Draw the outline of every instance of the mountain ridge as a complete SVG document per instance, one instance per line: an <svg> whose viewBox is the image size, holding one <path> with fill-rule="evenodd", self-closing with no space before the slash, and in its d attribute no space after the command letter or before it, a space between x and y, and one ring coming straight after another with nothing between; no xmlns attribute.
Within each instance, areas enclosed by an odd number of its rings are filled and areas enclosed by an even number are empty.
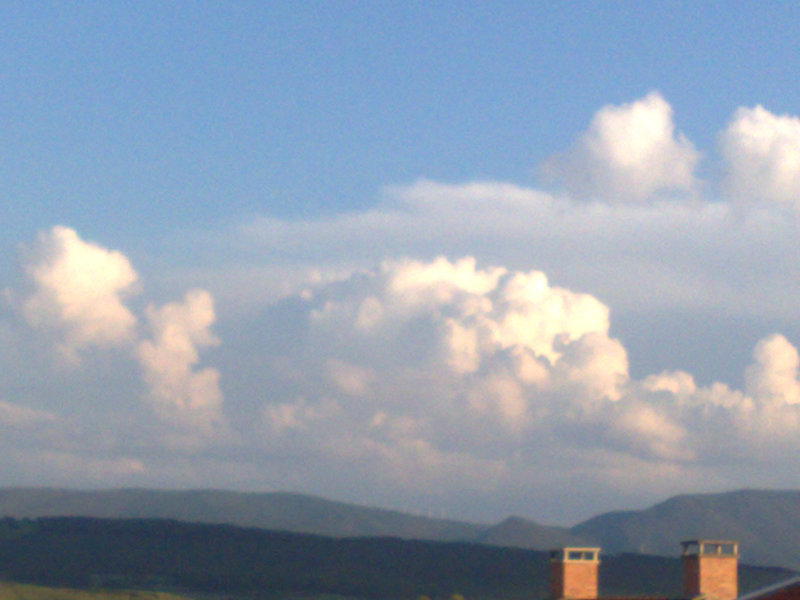
<svg viewBox="0 0 800 600"><path fill-rule="evenodd" d="M111 490L75 490L52 488L24 488L0 487L0 516L27 518L71 516L102 518L163 518L191 522L220 524L339 537L387 537L449 542L463 542L538 550L568 545L601 546L605 554L640 553L676 557L680 540L696 538L734 539L739 541L742 559L750 563L800 569L800 490L776 490L746 489L721 493L677 495L642 510L612 511L596 515L572 527L547 526L516 515L491 524L418 516L397 511L342 502L295 492L239 492L220 490L155 490L143 488L123 488Z"/></svg>
<svg viewBox="0 0 800 600"><path fill-rule="evenodd" d="M447 519L439 519L408 514L399 511L352 504L294 492L244 492L210 489L184 490L155 490L143 488L124 488L105 490L73 490L61 488L28 488L0 487L0 515L21 518L76 516L103 518L162 518L301 532L335 537L380 536L388 535L409 539L435 539L443 541L459 540L479 534L487 525Z"/></svg>
<svg viewBox="0 0 800 600"><path fill-rule="evenodd" d="M662 555L675 551L676 539L715 538L738 540L741 557L755 564L776 564L800 569L800 490L773 490L745 489L728 492L709 494L686 494L673 497L640 511L617 511L597 515L571 528L571 532L581 537L600 542L608 553L630 551Z"/></svg>

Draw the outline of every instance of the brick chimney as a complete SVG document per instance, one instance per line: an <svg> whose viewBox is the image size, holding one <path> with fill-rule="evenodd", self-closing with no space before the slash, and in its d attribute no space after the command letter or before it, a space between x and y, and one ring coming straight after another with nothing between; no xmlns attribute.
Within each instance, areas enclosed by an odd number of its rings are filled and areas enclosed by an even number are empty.
<svg viewBox="0 0 800 600"><path fill-rule="evenodd" d="M734 541L714 540L691 540L681 542L683 549L682 553L683 575L683 593L686 598L704 597L710 600L735 600L738 595L738 580L737 576L738 554L738 543Z"/></svg>
<svg viewBox="0 0 800 600"><path fill-rule="evenodd" d="M553 600L567 599L576 600L593 600L598 598L598 576L599 554L600 548L569 547L550 551L550 578L551 596Z"/></svg>

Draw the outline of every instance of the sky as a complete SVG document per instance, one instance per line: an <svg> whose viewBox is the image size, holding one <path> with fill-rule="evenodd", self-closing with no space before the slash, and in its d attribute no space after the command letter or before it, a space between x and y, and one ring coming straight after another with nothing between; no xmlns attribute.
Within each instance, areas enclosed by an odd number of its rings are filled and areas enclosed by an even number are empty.
<svg viewBox="0 0 800 600"><path fill-rule="evenodd" d="M675 494L800 486L795 457L800 449L800 265L800 54L800 6L786 2L522 2L342 2L2 3L0 78L0 485L293 491L422 514L493 523L513 514L545 523L572 524L605 510L642 508Z"/></svg>

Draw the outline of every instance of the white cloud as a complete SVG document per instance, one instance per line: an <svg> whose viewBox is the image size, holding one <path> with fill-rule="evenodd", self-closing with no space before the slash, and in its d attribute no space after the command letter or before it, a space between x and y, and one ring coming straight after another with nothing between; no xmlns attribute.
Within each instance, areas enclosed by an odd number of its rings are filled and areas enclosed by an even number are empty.
<svg viewBox="0 0 800 600"><path fill-rule="evenodd" d="M800 206L800 118L787 115L776 116L760 106L752 108L739 108L721 137L721 148L728 167L727 187L730 194L739 202L749 204L765 201L785 204L795 207Z"/></svg>
<svg viewBox="0 0 800 600"><path fill-rule="evenodd" d="M796 349L783 335L773 334L761 340L756 347L753 354L754 362L746 371L746 391L752 396L759 399L763 402L796 405L800 404L800 383L798 379L798 368L800 364L800 357Z"/></svg>
<svg viewBox="0 0 800 600"><path fill-rule="evenodd" d="M124 255L82 240L73 229L57 226L46 232L40 233L35 244L24 253L24 271L34 291L22 302L22 313L32 327L56 331L60 337L59 347L70 359L77 360L77 351L91 346L108 347L130 342L133 338L136 318L123 303L124 297L134 291L138 276Z"/></svg>
<svg viewBox="0 0 800 600"><path fill-rule="evenodd" d="M377 274L357 273L351 280L335 284L335 297L328 297L312 313L313 321L324 328L344 332L343 340L352 335L383 340L416 333L408 329L409 322L426 323L430 329L417 332L432 345L421 353L447 364L454 372L462 374L478 371L488 357L506 350L523 349L542 360L556 363L564 353L571 352L573 370L593 368L586 352L579 356L570 346L588 334L607 335L609 325L608 308L591 296L551 286L542 272L510 272L502 268L479 269L474 258L469 257L453 262L440 257L430 262L413 260L385 261Z"/></svg>
<svg viewBox="0 0 800 600"><path fill-rule="evenodd" d="M554 375L559 385L576 397L583 398L603 398L617 401L621 396L623 387L628 382L628 360L626 350L619 341L608 337L607 332L589 332L571 343L566 344L563 356L555 364Z"/></svg>
<svg viewBox="0 0 800 600"><path fill-rule="evenodd" d="M519 272L500 267L480 267L472 257L451 261L441 257L431 260L385 260L376 271L357 271L349 278L307 290L303 300L308 315L306 341L299 352L286 358L294 363L289 391L270 400L262 411L276 448L290 444L292 454L316 462L357 460L394 469L393 483L414 488L409 482L454 478L458 489L482 490L467 466L485 461L496 469L494 485L507 486L512 478L526 478L524 486L554 479L552 472L564 468L573 472L591 468L598 479L614 480L618 464L636 464L636 472L627 475L642 483L668 475L674 486L680 483L679 471L723 480L719 465L761 463L786 453L800 432L800 405L793 404L798 389L796 349L782 336L767 337L757 345L744 392L719 382L699 386L688 371L662 372L637 380L630 377L626 347L610 335L608 308L594 297L551 285L542 272ZM567 455L574 463L564 466Z"/></svg>
<svg viewBox="0 0 800 600"><path fill-rule="evenodd" d="M272 400L262 412L269 431L276 436L304 430L311 446L325 445L329 454L342 443L379 448L397 464L402 447L415 453L414 470L427 465L463 463L499 459L498 454L513 453L529 444L532 435L547 437L578 408L578 413L619 399L628 380L626 350L608 335L608 308L593 297L550 285L543 272L516 272L494 267L481 268L469 257L454 261L441 257L428 262L413 260L385 261L376 272L358 271L348 279L322 286L304 295L309 317L307 340L291 369L282 361L280 371L293 373L288 393L296 399ZM421 449L440 456L420 464ZM365 328L365 311L371 315ZM336 405L336 411L322 409Z"/></svg>
<svg viewBox="0 0 800 600"><path fill-rule="evenodd" d="M633 454L658 461L680 461L685 462L696 458L687 426L676 421L656 405L639 401L631 401L619 405L608 411L605 422L606 429L605 437L612 445L619 443L623 449Z"/></svg>
<svg viewBox="0 0 800 600"><path fill-rule="evenodd" d="M58 350L75 364L83 362L86 370L114 368L123 371L125 366L118 363L111 367L103 363L103 350L123 344L139 363L147 387L149 404L162 421L183 431L183 435L191 437L191 431L207 436L225 430L221 413L222 395L219 385L220 373L214 368L196 369L200 349L217 345L218 341L208 330L215 320L213 300L210 294L202 290L191 290L181 303L171 303L159 308L150 305L147 310L147 325L153 339L140 339L135 315L124 303L125 296L137 290L138 276L125 255L82 240L74 230L60 225L39 234L35 243L23 250L23 265L30 291L19 303L22 316L30 326L55 334ZM0 415L23 420L33 418L38 412L11 404L0 405ZM116 355L115 360L129 360L126 354ZM16 293L9 290L5 293L14 301ZM113 377L97 370L96 377ZM80 378L76 370L70 377Z"/></svg>
<svg viewBox="0 0 800 600"><path fill-rule="evenodd" d="M572 149L565 154L551 158L543 166L543 173L561 180L568 190L580 197L601 198L611 202L641 202L663 192L691 192L696 185L694 170L700 156L691 143L680 133L676 134L671 107L658 92L654 92L632 103L605 107L598 111L586 132L582 134Z"/></svg>
<svg viewBox="0 0 800 600"><path fill-rule="evenodd" d="M800 274L798 220L737 184L730 187L759 209L737 212L727 199L699 199L693 172L699 154L674 128L670 107L655 93L631 104L602 109L571 152L552 163L573 193L596 199L590 203L501 182L442 183L424 180L387 189L383 204L366 211L306 220L262 218L227 234L207 252L220 257L214 269L195 266L190 273L147 274L148 281L161 276L160 293L188 282L214 292L191 291L182 301L148 309L137 337L135 316L122 303L137 281L103 275L106 302L96 315L128 315L129 325L114 330L125 318L105 319L97 334L86 334L93 311L84 306L75 318L55 291L80 287L69 279L38 274L72 272L56 261L76 248L94 247L96 263L130 266L124 256L83 242L63 227L44 234L26 262L34 289L28 298L38 321L22 311L29 323L51 331L93 367L102 347L129 342L135 357L114 353L129 362L132 402L141 391L138 373L144 374L148 395L143 410L155 411L161 423L127 414L104 432L111 476L160 477L159 482L204 482L203 466L213 462L214 481L256 488L285 487L373 502L380 498L429 498L432 489L454 503L468 496L494 508L515 497L517 511L550 497L557 515L560 497L578 479L591 487L580 510L596 510L595 496L638 498L714 485L716 489L757 484L785 485L794 466L786 458L800 451L800 390L795 322L800 300L794 290ZM0 422L13 434L34 427L54 404L33 401L30 409L11 396L0 408ZM147 460L113 444L126 436L125 419L136 424L137 444L151 444ZM172 452L171 440L183 433L202 441L204 453ZM93 423L106 424L115 405L127 401L115 391L114 401L91 405ZM220 370L202 365L202 351L218 344L211 326L227 341L214 355ZM785 333L760 340L748 368L746 352L766 324ZM777 201L785 179L769 174L763 187ZM764 152L766 164L791 164L786 150ZM642 348L672 361L642 363ZM623 325L633 315L645 324L633 335ZM80 445L72 437L68 448L50 447L53 457ZM717 357L676 342L697 342ZM731 341L744 345L737 363ZM15 359L34 355L33 344ZM745 144L731 133L730 147ZM668 194L670 202L645 202ZM72 399L81 386L70 380ZM222 372L227 396L223 412Z"/></svg>
<svg viewBox="0 0 800 600"><path fill-rule="evenodd" d="M525 273L533 267L576 289L589 290L617 312L692 313L707 311L717 314L788 320L800 309L800 298L790 290L800 275L800 262L791 259L800 253L797 224L777 212L757 211L737 217L727 202L661 202L652 204L611 206L600 202L580 203L528 189L495 182L450 184L422 181L403 187L393 187L386 204L365 212L299 223L263 218L229 233L242 247L242 260L247 260L257 250L265 258L254 287L245 280L233 286L222 271L195 272L184 280L194 285L209 285L222 310L229 312L242 305L267 305L304 287L301 283L287 290L286 263L306 272L316 269L322 281L340 280L356 269L367 269L391 256L407 256L428 262L442 254L453 256L473 255L483 264L499 264ZM375 306L366 302L363 315L365 327ZM218 252L231 251L228 244Z"/></svg>
<svg viewBox="0 0 800 600"><path fill-rule="evenodd" d="M170 303L158 308L151 306L147 309L148 324L153 338L139 343L136 353L144 372L144 377L150 388L149 398L156 412L167 421L180 425L189 425L194 431L208 436L224 432L225 427L221 409L223 397L219 385L220 373L214 368L193 369L199 361L199 349L217 345L219 340L209 330L215 319L213 300L210 294L203 290L191 290L186 294L182 303Z"/></svg>
<svg viewBox="0 0 800 600"><path fill-rule="evenodd" d="M339 410L339 404L329 399L324 399L315 404L310 404L302 397L296 399L292 402L285 402L266 405L263 407L262 416L267 426L268 435L280 434L288 430L299 429L305 429L313 422L328 419L336 414Z"/></svg>
<svg viewBox="0 0 800 600"><path fill-rule="evenodd" d="M663 372L659 374L650 375L643 380L643 387L650 392L668 392L677 399L684 399L693 395L697 390L696 384L692 375L683 371L677 371L675 372Z"/></svg>

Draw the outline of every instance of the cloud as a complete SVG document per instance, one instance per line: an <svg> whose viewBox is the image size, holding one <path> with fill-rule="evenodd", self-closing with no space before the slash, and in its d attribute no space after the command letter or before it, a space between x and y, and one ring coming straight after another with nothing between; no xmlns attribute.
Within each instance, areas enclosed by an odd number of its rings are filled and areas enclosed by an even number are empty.
<svg viewBox="0 0 800 600"><path fill-rule="evenodd" d="M664 461L671 462L675 461L686 462L696 458L688 427L671 417L657 405L645 402L631 400L613 407L605 414L603 439L613 447L617 444L624 451L660 462Z"/></svg>
<svg viewBox="0 0 800 600"><path fill-rule="evenodd" d="M150 389L149 398L157 414L168 422L183 426L190 425L193 431L206 435L221 434L225 427L221 409L223 396L219 386L220 373L214 368L193 369L199 361L199 350L205 347L216 346L219 342L209 329L215 320L213 300L210 294L203 290L191 290L186 294L182 303L170 303L158 308L151 305L147 310L148 326L153 338L139 343L136 354L144 372L144 377Z"/></svg>
<svg viewBox="0 0 800 600"><path fill-rule="evenodd" d="M283 373L293 373L281 395L277 383L271 387L278 396L265 406L263 414L269 435L276 440L302 428L312 444L337 445L344 430L350 443L380 445L398 461L399 448L413 448L418 459L421 449L440 455L429 463L454 465L453 461L498 460L497 452L514 452L532 436L554 435L557 424L600 403L612 403L620 398L629 378L626 352L620 343L609 336L609 309L592 296L550 285L543 272L517 272L498 267L480 268L471 256L453 261L440 257L430 261L406 260L384 261L376 271L358 271L346 280L321 285L302 294L309 327L298 355L285 357L272 381L278 383Z"/></svg>
<svg viewBox="0 0 800 600"><path fill-rule="evenodd" d="M464 374L478 371L489 357L508 350L523 350L540 360L555 364L566 353L570 355L571 368L576 371L591 367L591 350L581 353L574 349L573 344L591 346L583 337L589 334L607 335L609 326L608 309L594 297L551 286L543 272L510 272L503 268L478 268L474 258L468 257L452 262L442 256L430 262L414 260L384 261L378 273L360 273L331 287L329 297L310 314L320 328L347 332L347 336L357 335L361 339L391 339L428 344L422 355L446 365L455 373ZM417 331L409 329L409 323L425 324L428 328ZM597 342L595 350L603 356L608 348Z"/></svg>
<svg viewBox="0 0 800 600"><path fill-rule="evenodd" d="M494 486L509 486L516 477L526 486L556 484L554 472L564 468L572 473L591 469L598 480L616 481L619 464L637 465L627 476L641 483L666 477L676 486L685 477L724 479L725 464L740 469L774 460L799 444L800 416L797 351L784 336L768 336L756 345L743 391L720 382L701 385L686 371L666 371L636 379L629 374L628 353L622 342L610 335L609 309L595 297L550 284L542 271L520 272L497 266L480 267L474 258L449 259L441 257L430 260L388 260L372 271L357 270L348 278L307 288L300 301L305 308L307 329L300 348L283 356L282 370L293 375L280 386L280 372L272 371L272 398L261 408L267 435L274 448L337 469L353 459L370 465L368 478L386 478L376 473L391 464L393 484L412 494L413 483L451 479L460 490L485 490L468 465L492 464Z"/></svg>
<svg viewBox="0 0 800 600"><path fill-rule="evenodd" d="M763 402L793 405L800 405L800 382L798 382L798 368L800 364L800 357L795 347L783 336L779 334L773 334L761 340L757 345L753 353L754 363L746 370L746 389L749 395L759 399Z"/></svg>
<svg viewBox="0 0 800 600"><path fill-rule="evenodd" d="M21 314L30 326L56 334L57 349L75 364L93 358L92 368L102 368L97 362L105 349L124 345L141 367L150 406L162 421L187 433L192 431L206 437L221 433L225 428L221 408L223 398L219 385L220 373L214 368L195 369L201 349L216 346L219 342L209 330L215 319L213 298L207 291L196 289L188 292L181 303L169 303L159 308L147 306L146 323L151 339L141 339L137 330L138 319L124 303L125 296L137 290L138 276L124 254L82 240L74 230L60 225L39 234L35 243L23 250L23 266L30 292L21 300ZM24 417L23 408L0 405L0 415ZM6 291L13 301L14 292ZM116 369L123 370L125 366L117 364Z"/></svg>
<svg viewBox="0 0 800 600"><path fill-rule="evenodd" d="M17 404L0 401L0 425L18 428L25 428L29 426L34 426L43 423L50 422L55 420L55 415L46 411L38 410Z"/></svg>
<svg viewBox="0 0 800 600"><path fill-rule="evenodd" d="M544 174L561 181L570 192L580 197L601 198L614 203L641 202L663 192L691 192L696 185L694 171L700 155L682 133L676 133L671 107L658 92L652 92L643 98L628 104L603 107L593 118L588 128L569 151L546 161L542 167Z"/></svg>
<svg viewBox="0 0 800 600"><path fill-rule="evenodd" d="M800 450L800 417L796 315L800 301L793 291L800 276L798 222L790 211L731 184L744 197L703 199L693 172L699 155L675 129L667 102L655 94L630 104L602 109L572 150L554 161L569 193L560 195L495 180L449 183L424 180L386 188L379 204L365 211L290 221L266 216L193 242L207 244L210 263L146 273L162 295L173 289L197 288L178 302L151 306L138 319L123 301L136 289L136 279L110 294L130 317L126 335L70 338L81 319L69 321L53 290L37 325L80 354L84 366L108 369L59 378L75 407L62 409L37 391L27 413L16 410L27 404L12 394L0 409L0 419L17 440L49 414L58 422L68 410L92 420L105 437L91 448L142 481L203 485L206 476L241 487L294 489L364 501L423 506L435 494L448 512L471 502L472 514L527 510L540 517L539 503L550 503L545 516L564 518L564 492L585 481L588 490L569 515L598 509L595 498L607 498L605 506L650 501L660 494L746 485L789 485L795 468L787 458ZM5 327L2 352L23 365L47 339L40 337L18 351L18 325ZM104 394L110 370L125 360L129 389ZM65 449L54 441L44 447L54 455L91 456L73 436ZM27 254L24 266L53 265L61 250ZM204 365L203 353L218 344L212 329L226 342L214 352L214 367ZM29 274L30 300L48 286ZM129 402L139 407L118 417L114 409ZM6 376L0 383L10 390L22 380ZM74 288L66 275L57 288ZM95 391L91 400L80 398L86 388ZM102 256L123 256L95 246ZM127 352L102 353L117 344ZM58 239L56 228L39 239ZM757 209L737 210L746 201Z"/></svg>
<svg viewBox="0 0 800 600"><path fill-rule="evenodd" d="M557 380L559 387L569 391L573 395L580 398L605 398L611 400L617 400L621 397L623 386L629 381L627 352L619 340L608 337L607 331L587 333L573 342L566 345L564 354L555 364L553 377Z"/></svg>
<svg viewBox="0 0 800 600"><path fill-rule="evenodd" d="M336 281L359 269L368 269L394 255L429 261L442 254L453 256L474 255L479 261L521 271L537 268L568 286L588 290L617 312L649 313L654 323L666 313L708 313L789 321L800 307L797 295L790 292L800 273L800 263L790 258L800 253L796 223L775 211L766 210L737 215L728 202L672 202L612 206L599 202L584 203L498 182L447 183L422 181L389 190L386 203L363 213L353 213L299 223L264 217L228 233L241 247L241 261L248 261L256 250L264 257L261 270L231 282L225 265L194 272L181 279L183 285L207 285L227 312L247 306L250 312L305 288L303 281L287 287L286 264L294 265L298 272L314 273L318 281ZM217 248L221 254L232 251L230 244Z"/></svg>
<svg viewBox="0 0 800 600"><path fill-rule="evenodd" d="M288 430L297 429L306 429L311 422L328 420L340 410L337 402L328 399L324 399L316 404L311 404L301 397L292 402L275 403L264 406L262 415L269 433L282 433Z"/></svg>
<svg viewBox="0 0 800 600"><path fill-rule="evenodd" d="M330 359L327 363L327 374L330 381L339 391L354 396L365 396L370 392L370 388L373 383L375 376L371 370L363 369L340 360Z"/></svg>
<svg viewBox="0 0 800 600"><path fill-rule="evenodd" d="M738 108L727 128L721 135L721 149L727 164L728 174L726 183L729 194L740 203L750 204L767 201L796 207L800 205L800 118L787 115L776 116L760 106L752 108Z"/></svg>
<svg viewBox="0 0 800 600"><path fill-rule="evenodd" d="M125 296L134 293L137 275L127 258L119 252L107 250L95 244L83 241L74 230L57 225L49 231L40 233L35 243L24 252L24 270L33 291L22 301L22 312L27 322L35 328L56 332L59 337L59 349L72 360L77 360L78 351L92 346L109 347L129 343L133 338L136 318L123 302Z"/></svg>
<svg viewBox="0 0 800 600"><path fill-rule="evenodd" d="M426 180L387 187L379 204L369 210L302 220L283 220L266 216L249 221L226 235L217 255L234 255L226 265L187 273L184 281L211 289L223 308L252 310L277 298L290 296L304 285L302 279L312 272L322 280L342 279L355 269L367 269L393 255L429 260L439 255L458 256L473 255L482 262L520 270L539 269L567 285L591 291L619 313L627 311L708 311L718 314L789 320L799 306L790 289L800 274L800 264L790 259L800 251L797 223L760 197L761 183L752 191L729 189L734 198L700 196L715 185L699 186L693 174L697 153L675 130L669 105L656 93L628 104L603 108L573 149L549 162L572 194L558 195L501 181L474 181L448 183ZM242 272L241 263L251 265L254 251L264 257L259 265ZM743 213L737 208L744 202L757 204L761 210ZM742 155L742 168L761 162ZM632 148L639 148L626 163L620 156ZM670 202L646 202L667 194ZM652 143L631 144L630 139L648 140ZM747 171L737 171L749 182ZM595 202L579 201L591 195ZM795 117L779 117L793 123Z"/></svg>

